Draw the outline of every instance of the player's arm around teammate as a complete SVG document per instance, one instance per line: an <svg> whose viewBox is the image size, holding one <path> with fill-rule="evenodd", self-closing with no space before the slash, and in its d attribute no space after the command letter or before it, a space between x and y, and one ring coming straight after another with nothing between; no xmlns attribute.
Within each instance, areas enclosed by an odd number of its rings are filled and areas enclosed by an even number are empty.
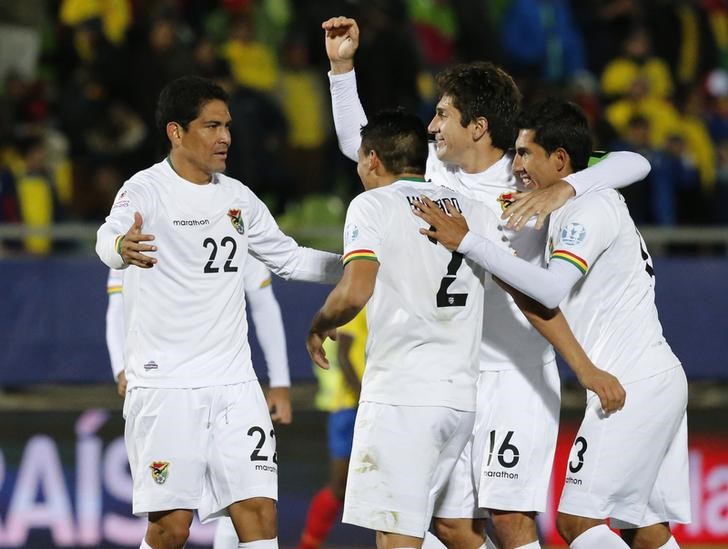
<svg viewBox="0 0 728 549"><path fill-rule="evenodd" d="M599 397L603 410L608 413L615 412L623 407L626 396L624 389L616 378L607 372L596 367L591 361L575 338L561 311L557 308L558 303L545 306L532 298L496 278L498 283L513 296L518 306L534 326L554 347L561 355L576 375L581 385L586 389L594 391ZM422 204L414 213L431 225L432 229L421 229L422 234L436 240L452 251L457 251L463 240L469 232L467 221L460 213L446 205L444 211L426 197L422 197ZM489 264L482 264L488 270ZM514 261L522 261L514 257Z"/></svg>

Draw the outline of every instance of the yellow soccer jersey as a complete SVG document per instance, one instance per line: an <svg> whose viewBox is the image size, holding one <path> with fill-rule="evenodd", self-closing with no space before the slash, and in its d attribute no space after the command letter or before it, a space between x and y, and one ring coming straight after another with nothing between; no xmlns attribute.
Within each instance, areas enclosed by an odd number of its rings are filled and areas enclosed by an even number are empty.
<svg viewBox="0 0 728 549"><path fill-rule="evenodd" d="M357 407L358 397L347 383L338 361L338 342L328 339L324 342L324 348L330 364L330 369L326 371L314 365L319 384L319 390L316 396L316 408L325 411L333 412L343 409ZM365 362L365 352L367 337L367 327L365 310L362 310L356 317L346 324L338 328L338 332L349 335L353 340L349 353L349 360L355 371L359 380L361 380L364 372Z"/></svg>

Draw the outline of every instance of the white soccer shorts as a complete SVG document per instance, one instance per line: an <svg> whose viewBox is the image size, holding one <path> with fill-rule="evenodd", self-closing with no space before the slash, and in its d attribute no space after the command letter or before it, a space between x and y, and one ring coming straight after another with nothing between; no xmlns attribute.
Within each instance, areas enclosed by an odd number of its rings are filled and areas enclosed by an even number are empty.
<svg viewBox="0 0 728 549"><path fill-rule="evenodd" d="M275 436L265 398L257 381L238 384L191 389L167 389L135 388L126 395L124 414L126 420L125 439L134 484L133 495L133 512L137 515L173 509L197 509L202 522L227 513L227 507L234 502L255 497L277 498L277 464Z"/></svg>
<svg viewBox="0 0 728 549"><path fill-rule="evenodd" d="M687 434L687 382L683 368L679 366L660 374L625 385L626 403L622 410L604 417L597 396L591 395L587 403L585 415L570 453L566 474L566 482L560 501L559 512L599 519L611 518L612 527L621 528L633 528L669 521L683 523L690 522L690 507Z"/></svg>
<svg viewBox="0 0 728 549"><path fill-rule="evenodd" d="M363 401L359 406L354 433L353 448L349 468L343 517L343 522L379 531L423 538L429 526L436 501L468 439L471 435L475 414L444 407L397 406Z"/></svg>
<svg viewBox="0 0 728 549"><path fill-rule="evenodd" d="M478 382L477 411L471 450L464 453L457 465L454 480L448 484L437 516L444 518L465 518L486 516L485 509L508 511L544 512L547 506L548 490L557 438L560 406L560 386L558 369L555 362L549 362L541 367L481 372Z"/></svg>

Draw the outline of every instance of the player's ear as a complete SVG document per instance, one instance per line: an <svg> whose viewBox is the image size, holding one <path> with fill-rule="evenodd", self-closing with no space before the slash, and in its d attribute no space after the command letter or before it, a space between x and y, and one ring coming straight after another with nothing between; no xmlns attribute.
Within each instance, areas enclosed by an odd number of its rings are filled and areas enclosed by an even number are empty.
<svg viewBox="0 0 728 549"><path fill-rule="evenodd" d="M376 151L372 150L367 154L368 166L369 170L373 172L382 163L377 154Z"/></svg>
<svg viewBox="0 0 728 549"><path fill-rule="evenodd" d="M564 148L560 147L551 153L551 159L556 170L560 172L564 170L568 166L570 162L570 157L567 151Z"/></svg>
<svg viewBox="0 0 728 549"><path fill-rule="evenodd" d="M169 140L172 145L178 144L181 139L180 125L175 122L168 122L166 129L166 133Z"/></svg>
<svg viewBox="0 0 728 549"><path fill-rule="evenodd" d="M472 128L472 134L473 140L477 141L483 137L487 133L488 129L488 122L487 118L483 117L476 117L471 124Z"/></svg>

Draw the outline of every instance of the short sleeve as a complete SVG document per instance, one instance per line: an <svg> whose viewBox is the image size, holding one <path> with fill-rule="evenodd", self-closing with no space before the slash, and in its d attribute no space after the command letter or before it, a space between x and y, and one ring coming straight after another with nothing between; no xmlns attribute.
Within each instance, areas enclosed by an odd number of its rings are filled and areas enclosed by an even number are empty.
<svg viewBox="0 0 728 549"><path fill-rule="evenodd" d="M381 212L385 210L370 193L366 192L358 196L351 202L347 212L344 230L344 255L343 260L344 266L353 260L362 260L379 261L382 240L383 228Z"/></svg>
<svg viewBox="0 0 728 549"><path fill-rule="evenodd" d="M581 271L585 275L593 263L616 237L619 228L618 219L611 203L603 196L586 196L563 207L566 209L559 215L557 221L550 231L549 250L549 262L555 260L566 261Z"/></svg>

